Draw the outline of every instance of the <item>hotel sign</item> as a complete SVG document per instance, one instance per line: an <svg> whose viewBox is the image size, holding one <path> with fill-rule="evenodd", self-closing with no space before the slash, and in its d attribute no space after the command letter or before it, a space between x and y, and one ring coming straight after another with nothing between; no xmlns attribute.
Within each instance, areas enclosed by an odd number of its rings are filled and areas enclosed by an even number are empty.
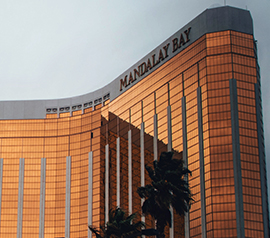
<svg viewBox="0 0 270 238"><path fill-rule="evenodd" d="M170 50L169 50L171 47L171 52L174 53L184 45L191 40L190 39L189 37L191 28L190 26L188 29L181 33L180 34L179 38L177 37L173 39L171 43L168 43L159 49L158 54L154 54L145 61L129 72L129 74L125 75L124 78L120 78L120 91L127 87L133 83L140 77L154 68L170 55Z"/></svg>

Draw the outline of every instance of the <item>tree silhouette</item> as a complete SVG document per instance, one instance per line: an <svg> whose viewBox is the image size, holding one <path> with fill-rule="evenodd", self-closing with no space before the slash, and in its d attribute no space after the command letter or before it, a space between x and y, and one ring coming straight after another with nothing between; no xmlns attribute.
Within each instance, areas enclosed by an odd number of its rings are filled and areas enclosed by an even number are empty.
<svg viewBox="0 0 270 238"><path fill-rule="evenodd" d="M156 230L154 229L147 229L143 230L142 228L145 227L144 223L140 221L135 223L133 221L134 217L135 219L136 214L134 213L128 216L126 214L121 208L118 208L114 210L110 210L109 215L109 220L105 225L104 227L100 227L100 229L97 229L92 226L89 226L89 228L96 236L96 238L130 238L141 237L141 235L149 236L158 234Z"/></svg>
<svg viewBox="0 0 270 238"><path fill-rule="evenodd" d="M146 215L149 214L156 220L156 226L159 233L158 238L165 238L164 229L168 223L171 228L172 218L170 209L171 205L179 215L184 215L189 209L193 200L192 197L188 182L185 177L192 173L188 169L183 167L183 160L173 159L173 152L162 152L158 161L154 161L154 169L148 166L145 166L150 178L151 178L152 182L144 187L140 187L137 191L140 197L145 199L142 208L142 213Z"/></svg>

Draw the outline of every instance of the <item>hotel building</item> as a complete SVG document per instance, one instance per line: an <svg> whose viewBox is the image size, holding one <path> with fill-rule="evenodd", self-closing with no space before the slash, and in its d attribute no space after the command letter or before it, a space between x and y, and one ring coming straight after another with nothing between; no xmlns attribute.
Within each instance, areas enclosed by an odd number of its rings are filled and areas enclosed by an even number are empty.
<svg viewBox="0 0 270 238"><path fill-rule="evenodd" d="M152 165L162 151L174 151L175 157L182 157L185 163L192 172L189 181L194 200L189 213L184 217L173 216L174 221L173 228L166 231L167 237L239 237L269 237L269 218L261 96L260 72L258 64L256 42L253 33L252 19L248 11L227 6L206 10L186 25L125 72L105 87L85 95L65 99L51 100L16 101L0 101L0 238L18 238L93 237L88 228L88 223L98 227L107 221L109 209L119 206L129 213L138 212L138 219L145 220L148 228L154 225L150 217L140 217L141 200L136 192L137 188L150 182L144 164Z"/></svg>

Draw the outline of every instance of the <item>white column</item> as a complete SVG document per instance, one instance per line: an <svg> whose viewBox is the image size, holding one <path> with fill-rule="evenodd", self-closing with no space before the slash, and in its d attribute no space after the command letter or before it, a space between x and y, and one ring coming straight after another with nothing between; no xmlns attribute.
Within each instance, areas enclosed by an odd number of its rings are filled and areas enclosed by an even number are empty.
<svg viewBox="0 0 270 238"><path fill-rule="evenodd" d="M198 87L197 90L197 97L198 117L198 125L199 145L199 152L200 172L200 179L201 199L201 218L202 234L202 238L206 238L207 237L206 232L206 212L205 193L205 179L204 160L204 151L203 136L203 132L202 113L202 108L201 91L201 87Z"/></svg>
<svg viewBox="0 0 270 238"><path fill-rule="evenodd" d="M109 219L109 145L108 143L105 147L105 223L107 223Z"/></svg>
<svg viewBox="0 0 270 238"><path fill-rule="evenodd" d="M171 108L170 104L167 108L167 125L168 139L167 150L168 152L172 151L172 137L171 120ZM173 238L174 236L174 219L173 208L174 207L170 206L171 218L172 219L171 223L171 227L169 231L170 235L170 238Z"/></svg>
<svg viewBox="0 0 270 238"><path fill-rule="evenodd" d="M183 146L183 158L184 164L187 168L188 166L187 149L187 134L186 117L186 100L185 96L181 98L182 108L182 128ZM190 237L189 232L189 212L188 212L186 213L185 214L185 238L189 238ZM185 179L188 180L188 176L186 176Z"/></svg>
<svg viewBox="0 0 270 238"><path fill-rule="evenodd" d="M44 238L44 227L45 209L45 201L46 177L46 158L41 158L41 163L40 180L40 206L39 223L39 238Z"/></svg>
<svg viewBox="0 0 270 238"><path fill-rule="evenodd" d="M167 126L168 138L167 151L172 151L172 133L171 118L171 107L170 104L167 108Z"/></svg>
<svg viewBox="0 0 270 238"><path fill-rule="evenodd" d="M91 150L88 155L88 226L91 225L92 225L92 214L93 204L92 206L93 198L93 153ZM92 238L92 233L88 228L88 238Z"/></svg>
<svg viewBox="0 0 270 238"><path fill-rule="evenodd" d="M140 151L141 157L140 155L141 159L141 187L144 187L145 185L145 165L144 148L144 122L141 123L140 138ZM141 219L144 223L145 221L145 216L142 215ZM144 199L141 199L141 206L143 205Z"/></svg>
<svg viewBox="0 0 270 238"><path fill-rule="evenodd" d="M132 132L130 129L128 132L128 175L129 191L129 214L132 214L132 201L133 203L132 198Z"/></svg>
<svg viewBox="0 0 270 238"><path fill-rule="evenodd" d="M154 116L154 133L153 144L154 156L154 160L157 161L158 159L158 116L156 113Z"/></svg>
<svg viewBox="0 0 270 238"><path fill-rule="evenodd" d="M116 140L116 146L117 146L116 150L117 156L116 161L117 159L116 163L117 177L117 179L116 177L117 183L117 207L120 207L120 138L119 136Z"/></svg>
<svg viewBox="0 0 270 238"><path fill-rule="evenodd" d="M70 205L71 187L71 156L67 156L66 159L66 196L65 201L66 199L65 208L65 238L70 238Z"/></svg>
<svg viewBox="0 0 270 238"><path fill-rule="evenodd" d="M18 206L17 223L17 238L21 238L22 236L22 228L23 210L23 203L24 185L24 168L25 162L24 158L20 158L19 165L19 180L18 197Z"/></svg>

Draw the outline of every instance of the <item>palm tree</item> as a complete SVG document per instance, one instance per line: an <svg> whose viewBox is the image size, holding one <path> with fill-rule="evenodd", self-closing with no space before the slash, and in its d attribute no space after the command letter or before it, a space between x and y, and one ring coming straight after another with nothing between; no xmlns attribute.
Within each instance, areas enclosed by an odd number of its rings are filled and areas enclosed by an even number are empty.
<svg viewBox="0 0 270 238"><path fill-rule="evenodd" d="M140 221L135 223L133 221L134 217L135 219L136 214L134 213L129 216L127 216L125 212L120 208L118 208L114 210L110 210L109 215L109 220L104 227L100 227L100 231L92 226L89 226L89 228L96 236L96 238L128 238L137 237L143 235L149 236L158 234L156 230L154 229L147 229L143 230L141 229L145 226L143 222Z"/></svg>
<svg viewBox="0 0 270 238"><path fill-rule="evenodd" d="M183 160L173 159L173 152L162 152L160 156L159 161L154 161L154 169L148 166L145 166L150 178L151 178L152 182L144 187L138 188L137 192L141 198L145 199L142 208L142 213L146 215L150 214L156 221L156 226L159 233L158 238L165 238L164 231L165 227L168 223L171 228L172 221L170 207L172 206L179 215L182 215L189 210L192 201L193 201L190 189L187 181L185 177L192 173L188 169L183 167Z"/></svg>

